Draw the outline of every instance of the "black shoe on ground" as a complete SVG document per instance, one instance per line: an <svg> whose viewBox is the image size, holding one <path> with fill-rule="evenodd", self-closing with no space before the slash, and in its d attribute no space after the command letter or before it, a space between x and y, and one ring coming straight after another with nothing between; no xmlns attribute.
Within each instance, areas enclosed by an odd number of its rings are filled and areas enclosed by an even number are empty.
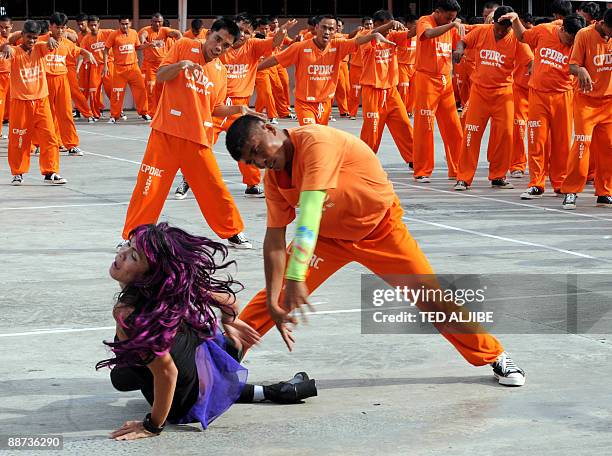
<svg viewBox="0 0 612 456"><path fill-rule="evenodd" d="M23 175L21 174L16 174L18 175L14 175L12 181L11 180L11 185L16 186L18 186L22 185L23 181Z"/></svg>
<svg viewBox="0 0 612 456"><path fill-rule="evenodd" d="M316 380L312 379L304 372L299 372L290 380L286 382L280 382L276 384L264 386L264 392L265 398L273 402L283 404L292 404L299 403L303 400L310 397L317 396Z"/></svg>
<svg viewBox="0 0 612 456"><path fill-rule="evenodd" d="M573 193L567 193L564 198L564 199L562 203L562 208L566 210L572 210L576 209L576 204L577 194Z"/></svg>
<svg viewBox="0 0 612 456"><path fill-rule="evenodd" d="M71 156L83 156L83 154L82 150L78 147L74 147L68 150L68 155Z"/></svg>
<svg viewBox="0 0 612 456"><path fill-rule="evenodd" d="M259 185L255 185L253 186L247 186L246 190L245 191L245 197L254 198L265 198L265 196L264 192L260 186Z"/></svg>
<svg viewBox="0 0 612 456"><path fill-rule="evenodd" d="M229 247L232 247L238 249L252 249L252 244L245 235L241 232L227 239Z"/></svg>
<svg viewBox="0 0 612 456"><path fill-rule="evenodd" d="M599 196L597 197L596 206L599 207L608 207L608 208L612 207L612 196L606 195L608 196Z"/></svg>
<svg viewBox="0 0 612 456"><path fill-rule="evenodd" d="M514 187L510 182L505 179L507 178L503 178L501 179L495 179L491 181L491 184L493 188L504 189L513 189Z"/></svg>
<svg viewBox="0 0 612 456"><path fill-rule="evenodd" d="M508 386L523 386L525 382L525 372L515 364L515 363L505 351L491 364L493 368L494 375L498 380L501 385Z"/></svg>
<svg viewBox="0 0 612 456"><path fill-rule="evenodd" d="M184 178L182 181L177 187L175 191L175 199L181 200L185 198L188 192L190 187L186 180Z"/></svg>
<svg viewBox="0 0 612 456"><path fill-rule="evenodd" d="M457 181L454 187L454 190L457 191L465 191L469 189L469 187L465 181L461 180Z"/></svg>
<svg viewBox="0 0 612 456"><path fill-rule="evenodd" d="M530 200L534 199L541 198L545 190L541 188L536 186L531 186L524 192L520 195L521 199L524 200Z"/></svg>
<svg viewBox="0 0 612 456"><path fill-rule="evenodd" d="M66 184L67 180L56 173L49 173L51 174L46 174L44 177L44 183L51 184L55 184L57 185L62 184Z"/></svg>

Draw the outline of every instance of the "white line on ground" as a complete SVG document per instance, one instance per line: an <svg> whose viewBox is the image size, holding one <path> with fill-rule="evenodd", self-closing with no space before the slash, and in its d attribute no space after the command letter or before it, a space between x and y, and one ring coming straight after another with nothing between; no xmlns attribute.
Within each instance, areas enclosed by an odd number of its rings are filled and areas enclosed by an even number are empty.
<svg viewBox="0 0 612 456"><path fill-rule="evenodd" d="M60 205L38 206L9 207L5 208L0 207L0 211L15 210L24 210L47 209L65 208L84 207L109 206L129 205L129 201L124 202L108 203L101 203L79 204Z"/></svg>

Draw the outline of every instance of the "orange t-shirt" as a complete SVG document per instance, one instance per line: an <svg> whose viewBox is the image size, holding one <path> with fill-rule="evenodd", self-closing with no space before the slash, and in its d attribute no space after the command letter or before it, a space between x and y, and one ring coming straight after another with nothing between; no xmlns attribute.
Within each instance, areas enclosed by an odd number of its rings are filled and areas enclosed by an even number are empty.
<svg viewBox="0 0 612 456"><path fill-rule="evenodd" d="M574 64L586 68L593 82L593 91L583 95L597 98L608 97L612 97L612 39L606 41L592 25L579 31L576 35L570 60L570 64ZM608 107L612 111L612 105Z"/></svg>
<svg viewBox="0 0 612 456"><path fill-rule="evenodd" d="M345 56L358 48L355 39L349 40L340 40L332 39L326 48L322 51L314 42L312 38L292 45L276 56L277 61L284 67L295 65L295 95L297 99L306 102L319 102L326 101L334 97L338 79L340 63Z"/></svg>
<svg viewBox="0 0 612 456"><path fill-rule="evenodd" d="M396 198L393 188L377 157L365 143L353 135L327 126L315 125L308 125L286 130L294 147L291 176L285 171L266 170L264 181L266 190L267 226L273 228L286 227L295 217L295 209L298 205L300 192L312 190L327 190L327 196L324 204L319 233L320 237L356 241L364 238L376 228Z"/></svg>
<svg viewBox="0 0 612 456"><path fill-rule="evenodd" d="M104 53L105 43L108 37L113 31L112 29L100 29L97 35L88 34L81 42L81 47L87 50L93 54L99 66L104 64ZM108 61L111 62L113 61L113 53L110 49L108 57Z"/></svg>
<svg viewBox="0 0 612 456"><path fill-rule="evenodd" d="M416 37L412 37L411 39L404 44L398 46L397 53L398 64L409 65L414 66L416 61Z"/></svg>
<svg viewBox="0 0 612 456"><path fill-rule="evenodd" d="M200 65L204 70L191 72L187 70L182 71L173 80L165 81L158 108L151 124L151 128L167 134L182 138L211 148L213 137L213 124L212 113L216 106L225 104L226 94L226 70L224 65L217 59L207 63L202 52L202 42L194 39L182 38L171 48L161 63L161 67L176 63L182 60L189 60Z"/></svg>
<svg viewBox="0 0 612 456"><path fill-rule="evenodd" d="M0 58L0 73L9 73L11 68L11 60L7 59ZM8 42L8 39L0 36L0 46L1 46Z"/></svg>
<svg viewBox="0 0 612 456"><path fill-rule="evenodd" d="M237 49L231 48L219 58L225 66L227 71L227 95L230 97L250 97L253 93L258 64L261 57L268 56L272 54L272 38L262 39L251 38L244 43L241 47Z"/></svg>
<svg viewBox="0 0 612 456"><path fill-rule="evenodd" d="M525 31L523 35L523 41L531 47L534 51L534 64L532 76L530 80L529 87L539 91L548 92L564 92L572 89L572 77L569 72L569 58L573 49L565 45L560 41L559 32L561 26L549 24L542 24Z"/></svg>
<svg viewBox="0 0 612 456"><path fill-rule="evenodd" d="M141 28L138 32L138 36L145 32L147 33L146 42L151 43L155 46L148 47L143 50L143 60L155 64L160 64L167 51L166 44L166 40L172 29L168 27L160 27L159 31L155 32L151 26Z"/></svg>
<svg viewBox="0 0 612 456"><path fill-rule="evenodd" d="M123 34L120 30L114 30L108 37L105 43L105 47L113 50L115 64L120 65L131 65L138 62L137 61L136 47L140 45L140 44L137 32L133 29L129 29L127 34Z"/></svg>
<svg viewBox="0 0 612 456"><path fill-rule="evenodd" d="M361 49L360 50L360 46L356 51L351 53L351 57L350 64L352 66L358 67L362 67L363 66ZM355 38L366 35L372 32L372 30L366 29L360 31L356 34Z"/></svg>
<svg viewBox="0 0 612 456"><path fill-rule="evenodd" d="M11 58L10 97L14 99L27 100L37 100L48 96L48 89L45 70L45 55L49 52L47 42L36 42L29 54L23 50L21 46L13 46L14 54Z"/></svg>
<svg viewBox="0 0 612 456"><path fill-rule="evenodd" d="M80 30L77 34L77 44L82 47L81 45L83 40L89 33L89 31L82 33Z"/></svg>
<svg viewBox="0 0 612 456"><path fill-rule="evenodd" d="M533 62L534 58L533 52L529 46L521 42L524 52L523 57L517 60L513 74L514 85L525 89L529 89L529 83L531 75L529 71L530 63Z"/></svg>
<svg viewBox="0 0 612 456"><path fill-rule="evenodd" d="M46 73L52 75L60 75L67 74L68 70L67 66L69 58L75 61L80 54L81 48L74 44L73 42L66 38L63 38L58 41L59 45L56 49L48 51L45 57L46 67Z"/></svg>
<svg viewBox="0 0 612 456"><path fill-rule="evenodd" d="M477 57L475 70L471 76L471 83L483 90L491 90L510 89L513 83L513 73L517 62L526 60L530 57L523 44L519 42L514 33L510 31L503 39L496 40L494 32L494 25L488 24L473 30L462 39L466 46L474 50Z"/></svg>
<svg viewBox="0 0 612 456"><path fill-rule="evenodd" d="M432 14L420 18L417 23L416 70L434 75L444 75L450 77L452 65L452 52L460 37L457 29L453 28L440 36L430 39L426 39L422 36L426 30L438 27Z"/></svg>
<svg viewBox="0 0 612 456"><path fill-rule="evenodd" d="M204 39L206 38L206 34L208 30L204 28L203 30L202 28L196 37L191 29L187 31L183 34L183 38L184 37L192 39Z"/></svg>
<svg viewBox="0 0 612 456"><path fill-rule="evenodd" d="M379 89L386 89L397 86L399 82L399 71L397 58L398 46L407 46L409 42L406 31L395 31L387 34L386 38L390 41L396 43L396 46L384 43L368 43L361 46L361 53L363 65L360 80L361 86L372 86Z"/></svg>

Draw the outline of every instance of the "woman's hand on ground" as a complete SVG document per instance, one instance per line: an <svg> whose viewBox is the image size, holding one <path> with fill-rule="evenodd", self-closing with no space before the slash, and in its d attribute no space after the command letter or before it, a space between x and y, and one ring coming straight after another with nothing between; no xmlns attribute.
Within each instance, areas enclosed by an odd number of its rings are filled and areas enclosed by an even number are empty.
<svg viewBox="0 0 612 456"><path fill-rule="evenodd" d="M145 429L142 421L126 421L122 427L110 434L110 438L117 440L133 440L145 438L152 437L156 436L156 434L150 433Z"/></svg>

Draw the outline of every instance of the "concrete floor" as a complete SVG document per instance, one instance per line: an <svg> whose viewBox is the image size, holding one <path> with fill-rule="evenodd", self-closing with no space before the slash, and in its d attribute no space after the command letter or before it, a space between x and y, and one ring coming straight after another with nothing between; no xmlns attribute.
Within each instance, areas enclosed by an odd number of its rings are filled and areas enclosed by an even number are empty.
<svg viewBox="0 0 612 456"><path fill-rule="evenodd" d="M527 374L527 386L513 389L498 386L489 367L471 368L440 335L362 335L360 331L360 265L352 264L337 273L311 297L318 310L307 326L298 327L296 350L290 355L274 330L246 359L251 381L278 381L304 369L319 382L319 396L297 406L236 405L203 432L197 426L171 427L160 437L133 442L113 442L107 434L129 419L141 419L149 408L139 393L115 393L105 371L94 371L95 362L108 356L101 341L113 337L111 309L117 287L107 274L120 234L126 209L150 129L143 123L133 120L118 124L78 124L84 158L62 156L62 173L70 182L64 187L43 186L35 157L23 187L11 187L6 158L6 141L0 142L0 253L2 257L0 299L0 434L63 434L65 454L125 454L340 455L367 454L408 455L451 454L606 455L612 445L611 389L612 339L609 334L502 334L498 336ZM518 199L528 180L515 180L516 190L494 191L487 186L486 163L482 160L472 192L454 193L444 171L440 136L436 134L438 165L431 185L416 185L386 131L379 155L404 205L409 228L438 273L490 273L529 274L601 273L604 282L612 271L612 212L595 207L592 186L579 199L577 212L561 211L561 199L549 196L530 203ZM239 296L245 303L264 283L261 249L265 227L265 201L242 198L244 189L236 165L224 150L223 139L215 149L219 164L242 213L255 249L231 253L238 262L237 278L247 286ZM191 195L183 202L169 198L161 218L197 234L213 236ZM340 119L332 126L358 134L362 122Z"/></svg>

